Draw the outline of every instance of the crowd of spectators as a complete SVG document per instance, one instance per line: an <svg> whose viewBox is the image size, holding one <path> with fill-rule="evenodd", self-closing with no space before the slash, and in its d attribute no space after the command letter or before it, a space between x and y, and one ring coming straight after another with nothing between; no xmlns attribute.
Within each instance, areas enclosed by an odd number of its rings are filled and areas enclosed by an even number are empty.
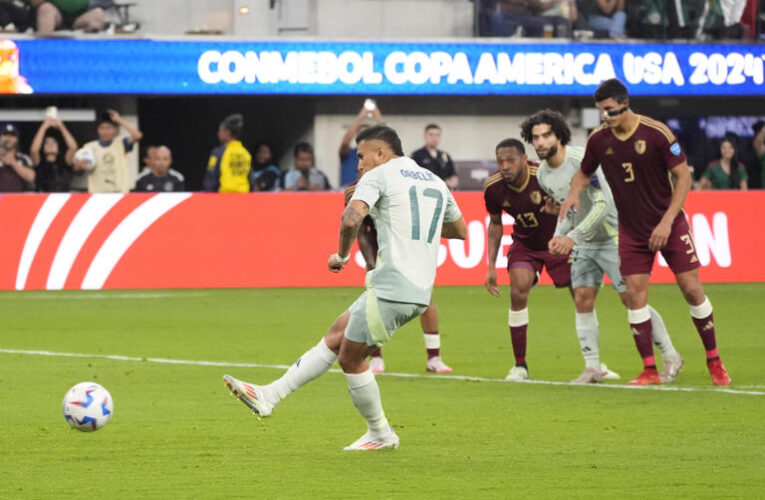
<svg viewBox="0 0 765 500"><path fill-rule="evenodd" d="M628 37L639 39L752 39L759 37L758 18L765 8L765 3L758 0L685 0L681 2L666 0L476 0L478 7L477 20L479 35L497 37L519 37L572 38L580 39L599 38L623 39Z"/></svg>
<svg viewBox="0 0 765 500"><path fill-rule="evenodd" d="M681 2L668 0L475 0L476 31L478 36L508 37L512 36L587 39L591 38L682 39L757 39L763 30L760 24L765 15L765 2L758 0L685 0ZM131 5L108 0L0 0L0 30L23 32L33 30L46 36L58 30L97 32L114 27L109 14L118 8ZM126 30L137 29L137 24L132 22Z"/></svg>
<svg viewBox="0 0 765 500"><path fill-rule="evenodd" d="M0 28L5 31L11 31L24 32L33 30L40 34L48 35L58 30L67 30L82 31L88 33L103 31L107 26L107 11L114 8L115 4L114 0L0 0Z"/></svg>
<svg viewBox="0 0 765 500"><path fill-rule="evenodd" d="M143 147L142 167L134 181L130 173L128 154L143 137L143 133L129 123L116 110L109 110L98 116L95 139L79 147L75 138L52 107L31 141L29 155L19 149L19 128L9 122L0 129L0 192L76 192L93 193L116 192L168 192L190 190L183 174L173 168L173 153L168 145L154 144ZM219 125L217 131L218 146L211 151L204 174L202 191L228 193L291 191L329 191L334 188L327 175L316 166L313 148L307 141L294 145L290 167L282 169L277 165L271 145L259 141L252 149L254 156L240 138L245 125L243 115L235 114L225 118ZM765 120L753 124L751 141L729 132L719 142L710 140L709 147L719 151L719 157L704 167L695 166L696 189L746 189L765 186ZM451 189L458 189L459 181L453 158L440 147L442 131L439 125L430 122L424 129L424 146L409 154L416 162L444 180ZM374 123L383 123L381 111L368 99L342 139L337 160L340 167L340 186L345 186L357 179L354 138L361 130ZM205 165L200 161L200 172Z"/></svg>

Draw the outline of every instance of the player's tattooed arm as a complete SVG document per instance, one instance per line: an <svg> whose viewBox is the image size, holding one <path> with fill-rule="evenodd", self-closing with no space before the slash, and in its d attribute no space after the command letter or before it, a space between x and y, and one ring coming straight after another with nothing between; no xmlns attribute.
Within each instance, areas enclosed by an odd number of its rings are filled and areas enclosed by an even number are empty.
<svg viewBox="0 0 765 500"><path fill-rule="evenodd" d="M364 218L369 212L368 206L364 202L357 200L352 200L346 208L343 214L342 218L339 241L338 254L342 257L348 256L353 242L356 238L361 224Z"/></svg>

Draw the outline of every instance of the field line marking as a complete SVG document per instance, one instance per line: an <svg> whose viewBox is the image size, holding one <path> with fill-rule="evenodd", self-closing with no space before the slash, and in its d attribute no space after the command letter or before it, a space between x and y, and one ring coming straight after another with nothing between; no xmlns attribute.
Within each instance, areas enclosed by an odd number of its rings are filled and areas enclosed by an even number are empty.
<svg viewBox="0 0 765 500"><path fill-rule="evenodd" d="M23 300L88 300L111 299L143 299L166 298L190 298L207 296L211 293L203 292L192 292L170 293L155 292L131 293L112 293L114 294L98 293L74 294L68 295L64 292L58 292L54 294L48 293L44 294L35 294L32 292L27 292L20 294L14 294L14 296L0 294L0 299Z"/></svg>
<svg viewBox="0 0 765 500"><path fill-rule="evenodd" d="M759 391L712 387L702 388L698 387L662 386L634 386L603 384L574 384L570 382L535 380L529 380L521 382L510 382L500 379L462 375L434 375L390 372L378 375L389 377L414 378L436 380L468 381L498 383L513 383L517 384L600 388L604 389L643 390L674 392L712 392L742 395L765 396L765 391ZM9 349L0 348L0 353L57 357L84 358L136 362L145 362L163 364L243 368L288 369L290 365L228 362L147 357L60 352L41 350L31 350ZM337 369L330 369L331 373L343 373ZM743 386L747 388L762 386Z"/></svg>

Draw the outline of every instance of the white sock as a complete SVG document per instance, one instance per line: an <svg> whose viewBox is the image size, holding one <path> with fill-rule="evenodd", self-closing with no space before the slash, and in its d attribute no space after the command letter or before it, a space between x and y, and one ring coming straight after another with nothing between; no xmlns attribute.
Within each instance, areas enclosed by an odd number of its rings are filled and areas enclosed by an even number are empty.
<svg viewBox="0 0 765 500"><path fill-rule="evenodd" d="M576 313L576 329L579 342L581 347L581 351L585 361L585 366L600 369L599 346L599 325L595 310L589 313Z"/></svg>
<svg viewBox="0 0 765 500"><path fill-rule="evenodd" d="M654 344L661 352L662 359L666 359L669 357L673 357L677 354L675 350L667 329L660 314L653 308L649 305L652 327L652 339Z"/></svg>
<svg viewBox="0 0 765 500"><path fill-rule="evenodd" d="M320 342L301 356L284 374L283 376L265 387L266 391L270 393L276 397L273 403L277 403L289 394L311 381L327 372L336 361L338 357L328 348L323 337Z"/></svg>
<svg viewBox="0 0 765 500"><path fill-rule="evenodd" d="M440 341L440 333L427 333L423 332L424 342L426 350L429 349L440 349L441 344Z"/></svg>
<svg viewBox="0 0 765 500"><path fill-rule="evenodd" d="M348 385L348 391L357 409L367 422L369 431L386 434L390 428L382 407L379 388L372 371L368 369L360 374L353 374L345 373Z"/></svg>

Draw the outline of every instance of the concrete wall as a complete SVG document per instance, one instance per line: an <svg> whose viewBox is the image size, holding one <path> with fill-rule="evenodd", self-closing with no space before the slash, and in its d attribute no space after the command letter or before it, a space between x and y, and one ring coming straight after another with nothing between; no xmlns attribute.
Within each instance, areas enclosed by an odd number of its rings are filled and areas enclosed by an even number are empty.
<svg viewBox="0 0 765 500"><path fill-rule="evenodd" d="M469 0L276 0L272 7L271 0L135 0L138 5L131 10L131 16L141 24L141 33L149 35L181 35L191 30L215 30L227 35L252 38L265 37L291 37L314 36L325 38L346 38L361 39L442 37L440 38L472 37L474 4ZM247 8L246 14L239 13L242 6Z"/></svg>

